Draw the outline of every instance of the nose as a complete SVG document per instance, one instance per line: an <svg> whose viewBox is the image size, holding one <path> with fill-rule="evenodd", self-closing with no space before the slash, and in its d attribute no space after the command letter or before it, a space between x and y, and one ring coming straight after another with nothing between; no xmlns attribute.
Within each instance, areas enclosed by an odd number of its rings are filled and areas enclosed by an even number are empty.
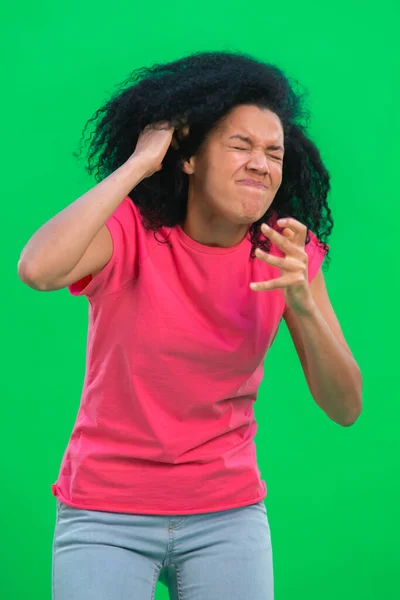
<svg viewBox="0 0 400 600"><path fill-rule="evenodd" d="M247 165L249 169L257 170L259 172L264 173L268 173L269 171L268 161L266 156L264 152L260 151L259 152L253 151L251 155Z"/></svg>

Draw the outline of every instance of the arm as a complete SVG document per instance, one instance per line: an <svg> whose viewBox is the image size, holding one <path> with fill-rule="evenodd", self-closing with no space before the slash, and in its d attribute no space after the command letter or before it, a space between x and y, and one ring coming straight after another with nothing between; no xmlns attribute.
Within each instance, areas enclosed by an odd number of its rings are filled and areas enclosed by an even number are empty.
<svg viewBox="0 0 400 600"><path fill-rule="evenodd" d="M168 122L146 127L140 135L134 152L129 159L106 178L44 224L31 238L22 251L18 265L18 275L23 282L37 290L53 290L65 287L87 275L97 273L107 264L111 257L113 249L111 237L106 226L107 221L129 193L145 178L162 169L162 161L171 143L174 129Z"/></svg>
<svg viewBox="0 0 400 600"><path fill-rule="evenodd" d="M288 308L283 315L296 348L311 394L316 402L332 420L343 426L353 425L362 410L362 378L360 370L345 340L328 295L323 274L320 268L310 284L313 302L311 310L304 314L298 314Z"/></svg>
<svg viewBox="0 0 400 600"><path fill-rule="evenodd" d="M98 184L46 222L31 238L22 251L18 265L18 275L21 280L34 289L44 291L59 289L87 275L99 271L110 259L113 249L111 237L105 223L128 194L143 177L144 169L140 163L136 163L131 159Z"/></svg>

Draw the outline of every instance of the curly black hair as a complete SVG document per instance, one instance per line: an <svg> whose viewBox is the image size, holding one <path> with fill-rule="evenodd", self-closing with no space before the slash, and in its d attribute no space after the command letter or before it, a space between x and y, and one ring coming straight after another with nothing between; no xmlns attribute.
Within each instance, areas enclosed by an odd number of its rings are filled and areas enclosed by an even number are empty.
<svg viewBox="0 0 400 600"><path fill-rule="evenodd" d="M87 122L82 133L81 144L89 123L98 121L91 136L86 171L91 175L96 167L95 180L101 181L128 160L134 151L139 135L147 125L167 120L178 129L188 124L190 133L180 141L178 148L169 147L163 162L163 168L140 182L128 195L139 209L145 228L156 232L162 226L171 227L185 223L188 197L188 176L181 169L182 162L195 154L209 132L237 105L250 105L271 109L280 119L283 127L285 148L282 182L271 205L263 217L249 227L252 245L251 258L255 257L256 246L269 251L272 243L260 234L260 225L264 222L271 224L279 218L289 216L296 218L314 232L327 253L325 264L329 261L329 248L326 242L333 228L333 221L327 199L330 186L330 176L321 159L319 150L305 133L309 114L302 104L305 93L295 92L293 84L280 68L239 52L199 52L172 62L135 69L125 81L117 86L117 91ZM308 232L306 242L310 240Z"/></svg>

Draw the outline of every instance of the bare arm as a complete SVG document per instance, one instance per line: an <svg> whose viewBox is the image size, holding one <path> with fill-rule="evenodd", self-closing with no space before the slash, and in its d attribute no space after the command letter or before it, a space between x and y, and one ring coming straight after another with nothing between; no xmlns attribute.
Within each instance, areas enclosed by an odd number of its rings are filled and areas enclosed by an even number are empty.
<svg viewBox="0 0 400 600"><path fill-rule="evenodd" d="M23 282L37 290L48 291L65 287L87 275L99 272L111 258L113 250L111 236L105 224L130 191L142 180L162 168L162 160L171 142L174 128L169 127L162 129L145 129L139 138L135 152L123 165L44 224L35 232L22 251L18 265L18 275Z"/></svg>
<svg viewBox="0 0 400 600"><path fill-rule="evenodd" d="M47 222L34 234L22 251L18 266L18 274L21 280L35 289L42 290L58 289L102 268L109 260L112 254L112 240L105 223L131 190L141 181L144 170L140 163L133 163L126 163Z"/></svg>
<svg viewBox="0 0 400 600"><path fill-rule="evenodd" d="M320 269L310 284L313 300L313 307L309 314L302 316L297 315L290 309L285 310L284 317L299 357L311 394L316 402L332 420L343 426L349 426L355 422L362 410L362 377L360 369L353 356L344 336L328 295L322 270Z"/></svg>

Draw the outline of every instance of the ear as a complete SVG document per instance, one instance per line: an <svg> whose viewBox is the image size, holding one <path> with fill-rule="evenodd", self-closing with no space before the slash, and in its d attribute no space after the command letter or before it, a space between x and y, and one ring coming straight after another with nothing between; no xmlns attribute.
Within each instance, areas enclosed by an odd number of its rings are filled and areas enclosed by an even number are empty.
<svg viewBox="0 0 400 600"><path fill-rule="evenodd" d="M181 167L184 172L188 175L192 175L194 173L195 167L195 159L196 158L192 157L188 160L182 161Z"/></svg>

